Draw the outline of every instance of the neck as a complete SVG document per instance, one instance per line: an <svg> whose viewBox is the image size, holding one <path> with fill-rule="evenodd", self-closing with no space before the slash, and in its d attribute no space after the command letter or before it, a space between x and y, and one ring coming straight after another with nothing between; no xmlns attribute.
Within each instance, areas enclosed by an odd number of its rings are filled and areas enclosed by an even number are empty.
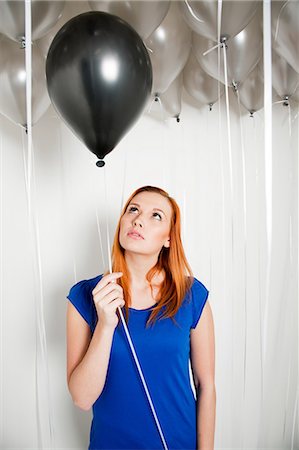
<svg viewBox="0 0 299 450"><path fill-rule="evenodd" d="M157 255L150 255L148 256L129 253L125 252L125 257L126 263L130 274L132 286L138 287L142 287L149 284L146 278L146 275L151 268L157 263L158 257Z"/></svg>

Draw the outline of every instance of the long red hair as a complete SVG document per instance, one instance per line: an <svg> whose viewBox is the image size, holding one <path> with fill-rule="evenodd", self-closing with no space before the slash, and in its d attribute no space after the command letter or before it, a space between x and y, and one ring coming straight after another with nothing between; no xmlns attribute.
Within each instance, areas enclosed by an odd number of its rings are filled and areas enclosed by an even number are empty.
<svg viewBox="0 0 299 450"><path fill-rule="evenodd" d="M181 239L181 227L180 210L176 201L164 190L153 186L144 186L134 191L129 198L123 208L115 233L112 249L112 272L122 272L123 276L117 282L122 286L124 294L126 318L129 319L129 307L131 303L130 286L130 276L125 259L125 251L121 246L119 242L120 222L133 198L138 194L145 191L157 193L167 198L172 208L172 215L170 229L170 247L167 248L163 246L159 254L157 262L145 275L151 286L151 281L154 275L162 271L165 275L164 281L161 284L156 300L158 304L154 307L148 320L147 325L153 323L157 320L158 316L161 312L161 318L173 318L180 307L187 292L190 288L193 282L193 275L186 258ZM161 310L165 307L163 314Z"/></svg>

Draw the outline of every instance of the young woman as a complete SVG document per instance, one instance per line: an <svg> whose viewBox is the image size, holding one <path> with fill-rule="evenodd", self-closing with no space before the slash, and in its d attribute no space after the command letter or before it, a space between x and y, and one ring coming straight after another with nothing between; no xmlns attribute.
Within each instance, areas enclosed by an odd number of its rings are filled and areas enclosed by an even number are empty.
<svg viewBox="0 0 299 450"><path fill-rule="evenodd" d="M93 409L93 418L90 433L89 450L124 449L130 450L141 449L153 450L166 448L171 449L214 450L216 394L214 379L215 359L214 326L211 308L207 299L209 292L203 284L193 276L185 256L180 235L180 212L176 201L163 190L152 186L145 186L135 191L125 204L116 231L112 251L112 272L79 282L72 287L68 295L67 326L67 378L69 390L75 404L85 410ZM129 346L123 324L119 317L118 306L122 309L161 429L157 424ZM195 399L190 381L189 362L190 360L196 395Z"/></svg>

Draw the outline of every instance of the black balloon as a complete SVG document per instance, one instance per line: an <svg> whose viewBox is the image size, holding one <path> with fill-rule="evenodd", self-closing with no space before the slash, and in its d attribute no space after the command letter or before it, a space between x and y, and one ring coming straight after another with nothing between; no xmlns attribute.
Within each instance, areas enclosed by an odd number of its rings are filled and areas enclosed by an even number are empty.
<svg viewBox="0 0 299 450"><path fill-rule="evenodd" d="M87 12L74 17L61 28L52 41L47 57L46 70L48 92L55 109L72 130L99 159L103 159L117 144L143 111L146 102L151 92L152 82L152 69L149 56L141 38L131 26L116 16L102 12Z"/></svg>

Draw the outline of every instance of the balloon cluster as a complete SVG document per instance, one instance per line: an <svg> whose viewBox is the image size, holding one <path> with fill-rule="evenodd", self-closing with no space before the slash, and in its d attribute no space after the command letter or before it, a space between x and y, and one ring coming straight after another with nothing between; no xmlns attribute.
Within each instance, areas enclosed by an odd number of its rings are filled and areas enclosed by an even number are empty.
<svg viewBox="0 0 299 450"><path fill-rule="evenodd" d="M210 109L222 94L226 75L228 86L237 93L241 104L252 114L263 107L262 6L258 0L235 1L225 0L221 2L215 0L197 1L193 0L169 1L118 1L90 0L80 12L75 5L82 2L44 1L32 0L33 72L33 122L37 121L49 104L46 89L44 61L39 51L47 58L46 68L48 89L53 105L74 132L100 160L111 151L144 110L147 100L159 101L168 115L180 120L182 87L200 105L208 104ZM24 53L19 49L24 39L24 1L2 1L0 3L0 80L0 111L16 123L25 125ZM271 3L272 17L272 70L273 88L283 104L288 104L289 99L299 101L298 75L299 71L298 47L299 35L299 1L277 1ZM224 74L223 46L225 44L227 73Z"/></svg>
<svg viewBox="0 0 299 450"><path fill-rule="evenodd" d="M26 128L27 124L26 111L26 81L25 58L25 12L24 1L0 1L0 8L0 112L13 122ZM50 100L47 93L45 71L45 59L34 41L32 49L32 123L35 124L46 111L50 105ZM33 41L41 38L48 33L48 32L58 20L62 14L63 9L65 5L65 1L42 1L32 0L32 37Z"/></svg>

